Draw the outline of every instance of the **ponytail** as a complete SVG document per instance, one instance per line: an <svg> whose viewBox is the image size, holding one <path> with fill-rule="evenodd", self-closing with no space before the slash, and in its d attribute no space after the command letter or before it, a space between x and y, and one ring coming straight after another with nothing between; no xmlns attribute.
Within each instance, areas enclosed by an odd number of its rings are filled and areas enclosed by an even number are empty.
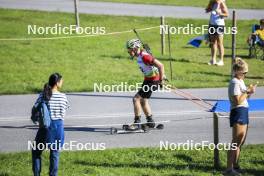
<svg viewBox="0 0 264 176"><path fill-rule="evenodd" d="M44 85L43 92L43 97L44 101L49 101L52 95L52 90L51 86L47 83Z"/></svg>
<svg viewBox="0 0 264 176"><path fill-rule="evenodd" d="M207 13L212 11L214 3L216 3L216 0L210 0L205 10L206 12Z"/></svg>
<svg viewBox="0 0 264 176"><path fill-rule="evenodd" d="M248 72L248 65L245 61L238 57L236 58L235 59L233 66L233 70L234 72L239 71L244 72Z"/></svg>
<svg viewBox="0 0 264 176"><path fill-rule="evenodd" d="M49 82L44 85L43 92L43 98L45 101L49 101L52 95L52 89L62 78L62 76L58 73L52 73L54 74L50 75L49 80Z"/></svg>

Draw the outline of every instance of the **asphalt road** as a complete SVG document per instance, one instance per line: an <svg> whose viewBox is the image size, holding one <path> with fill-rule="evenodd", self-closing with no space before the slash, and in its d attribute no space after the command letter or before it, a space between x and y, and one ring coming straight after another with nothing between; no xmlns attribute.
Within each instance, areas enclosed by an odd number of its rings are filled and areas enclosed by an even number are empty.
<svg viewBox="0 0 264 176"><path fill-rule="evenodd" d="M155 5L128 4L124 3L98 2L80 1L79 4L79 13L94 14L114 15L127 16L137 16L158 17L163 16L177 18L205 19L209 19L209 14L205 14L204 8L194 7L173 6ZM37 10L46 11L54 11L74 13L74 7L73 0L19 0L0 0L0 8L21 9ZM247 20L263 18L264 14L264 10L240 9L236 9L238 19L243 19ZM234 9L229 9L231 19L231 13Z"/></svg>
<svg viewBox="0 0 264 176"><path fill-rule="evenodd" d="M131 147L146 147L153 146L160 147L160 142L179 143L183 143L188 141L200 142L204 141L213 142L213 128L212 113L206 112L207 110L173 93L154 93L153 97L150 101L153 111L153 115L156 121L174 120L172 122L164 123L165 129L161 131L152 131L148 133L110 135L110 127L121 127L121 124L128 123L133 121L133 115L132 98L135 93L72 93L67 95L71 106L65 119L65 127L66 143L71 141L74 143L79 142L83 144L87 144L94 149L102 142L106 148ZM34 101L38 95L5 95L0 97L0 152L25 151L28 149L28 141L32 141L36 135L37 129L30 121L30 110ZM263 129L264 123L264 112L258 113L251 113L250 125L247 143L253 144L264 143ZM218 88L216 89L193 89L183 90L202 98L213 104L220 99L227 99L227 88ZM231 136L231 130L229 127L229 120L226 118L220 118L219 122L220 134L220 142L226 143L230 142ZM251 98L264 98L264 87L259 87L256 94Z"/></svg>

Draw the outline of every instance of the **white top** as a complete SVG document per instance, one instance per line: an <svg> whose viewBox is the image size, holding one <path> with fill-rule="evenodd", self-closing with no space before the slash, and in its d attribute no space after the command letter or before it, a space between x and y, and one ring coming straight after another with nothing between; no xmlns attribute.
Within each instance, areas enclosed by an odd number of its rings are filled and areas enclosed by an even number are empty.
<svg viewBox="0 0 264 176"><path fill-rule="evenodd" d="M213 7L211 13L210 20L210 24L212 25L225 26L225 24L224 17L223 17L218 14L217 14L216 10L219 9L220 9L220 4L216 3L213 5Z"/></svg>
<svg viewBox="0 0 264 176"><path fill-rule="evenodd" d="M243 80L237 79L238 78L234 78L230 81L228 91L229 100L231 105L231 109L233 109L239 107L249 107L247 99L246 99L239 105L236 104L234 99L234 95L235 96L239 95L238 96L247 91L247 88Z"/></svg>
<svg viewBox="0 0 264 176"><path fill-rule="evenodd" d="M139 66L139 68L146 78L151 78L156 76L159 75L159 71L158 68L152 65L150 65L153 60L152 56L148 53L144 51L142 51L138 57L137 62Z"/></svg>
<svg viewBox="0 0 264 176"><path fill-rule="evenodd" d="M66 111L69 107L67 98L65 94L60 92L54 92L51 97L48 103L49 104L47 104L51 114L51 119L54 120L59 120L59 119L63 120L66 114ZM41 93L38 98L35 104L35 105L42 101L41 100L43 96L43 94Z"/></svg>

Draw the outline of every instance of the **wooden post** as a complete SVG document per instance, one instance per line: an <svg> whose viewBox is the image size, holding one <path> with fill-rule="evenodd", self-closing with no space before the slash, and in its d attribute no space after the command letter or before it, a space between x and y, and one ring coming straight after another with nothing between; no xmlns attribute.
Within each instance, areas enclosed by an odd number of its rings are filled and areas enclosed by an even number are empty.
<svg viewBox="0 0 264 176"><path fill-rule="evenodd" d="M168 28L168 44L169 52L170 66L170 76L172 82L172 62L171 47L170 32L170 26L168 25L167 24Z"/></svg>
<svg viewBox="0 0 264 176"><path fill-rule="evenodd" d="M214 143L216 147L218 145L219 141L219 133L218 118L218 114L215 112L214 111L213 117L214 137ZM219 169L220 167L219 153L219 149L218 151L217 147L214 150L214 167L215 169Z"/></svg>
<svg viewBox="0 0 264 176"><path fill-rule="evenodd" d="M77 30L78 28L79 26L80 28L79 14L78 8L79 6L79 0L74 0L75 14L76 24Z"/></svg>
<svg viewBox="0 0 264 176"><path fill-rule="evenodd" d="M165 53L165 32L162 27L160 31L161 32L160 36L161 34L161 54L164 55ZM165 25L165 18L163 15L160 19L160 25L163 26Z"/></svg>
<svg viewBox="0 0 264 176"><path fill-rule="evenodd" d="M232 33L232 57L231 72L231 78L233 74L233 69L232 69L236 56L236 34ZM237 27L236 22L236 11L233 11L232 24L232 28L233 28Z"/></svg>

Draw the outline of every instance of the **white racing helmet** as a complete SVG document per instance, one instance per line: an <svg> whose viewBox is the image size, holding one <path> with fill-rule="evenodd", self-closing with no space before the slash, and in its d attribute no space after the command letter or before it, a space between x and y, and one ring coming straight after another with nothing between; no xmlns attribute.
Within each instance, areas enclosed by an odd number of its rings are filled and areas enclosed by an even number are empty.
<svg viewBox="0 0 264 176"><path fill-rule="evenodd" d="M132 39L126 42L126 48L129 49L140 48L141 46L142 45L140 40L138 39Z"/></svg>

